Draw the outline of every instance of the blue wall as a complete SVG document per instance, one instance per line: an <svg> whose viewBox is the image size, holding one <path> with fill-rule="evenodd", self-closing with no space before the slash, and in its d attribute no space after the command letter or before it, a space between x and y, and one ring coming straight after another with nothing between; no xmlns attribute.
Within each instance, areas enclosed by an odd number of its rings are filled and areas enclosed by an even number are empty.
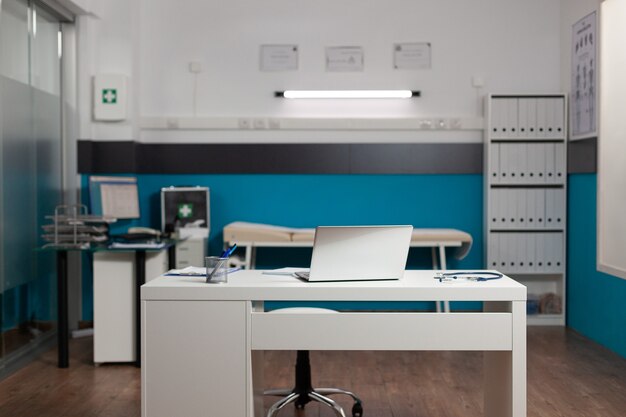
<svg viewBox="0 0 626 417"><path fill-rule="evenodd" d="M626 280L599 272L596 268L596 174L578 174L569 176L568 207L568 289L567 320L570 327L625 357L626 357Z"/></svg>
<svg viewBox="0 0 626 417"><path fill-rule="evenodd" d="M483 267L482 210L482 175L138 175L142 219L138 221L119 222L115 228L121 232L131 225L141 225L160 228L160 209L159 192L161 187L173 185L202 185L211 188L211 226L210 249L212 253L220 253L222 246L222 229L225 224L238 220L271 223L297 227L312 227L317 225L358 224L412 224L417 227L439 227L464 229L474 237L474 247L463 261L451 261L448 267L466 269ZM626 357L626 281L596 271L596 174L575 174L569 176L568 215L568 326ZM310 258L310 249L259 249L257 267L270 268L287 265L306 266ZM412 250L408 263L408 268L429 268L431 264L429 250ZM92 281L88 272L83 284L84 319L92 319ZM424 309L433 307L425 303L406 303L399 307ZM457 303L452 307L464 309L479 308L473 303ZM375 307L392 307L382 303ZM358 306L343 304L347 308Z"/></svg>
<svg viewBox="0 0 626 417"><path fill-rule="evenodd" d="M450 268L477 268L482 266L482 175L176 175L137 175L140 198L141 219L137 221L119 221L114 229L122 233L130 224L160 228L160 189L167 186L196 185L209 187L211 191L211 223L210 252L220 254L222 247L222 229L226 224L237 220L269 223L295 227L314 227L319 225L396 224L411 224L417 227L458 228L471 234L475 243L468 256L460 262L448 255ZM311 249L271 249L258 249L257 268L271 268L283 266L309 266ZM412 249L408 264L408 268L431 268L430 249ZM86 271L83 288L83 318L89 320L92 316L92 289L91 274ZM481 307L476 303L456 303L453 307L465 309L476 309ZM405 308L432 308L431 303L406 303ZM82 187L87 187L88 183L85 176ZM384 309L387 305L383 303L376 306ZM355 305L343 304L344 309ZM88 196L85 188L82 195ZM369 302L367 308L374 308Z"/></svg>

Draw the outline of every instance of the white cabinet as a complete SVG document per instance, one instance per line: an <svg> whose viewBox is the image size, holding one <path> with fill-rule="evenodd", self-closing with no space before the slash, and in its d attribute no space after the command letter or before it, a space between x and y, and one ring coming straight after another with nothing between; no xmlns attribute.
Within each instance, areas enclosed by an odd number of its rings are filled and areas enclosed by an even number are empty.
<svg viewBox="0 0 626 417"><path fill-rule="evenodd" d="M142 367L142 417L170 417L175 416L198 417L212 416L227 417L240 417L249 415L247 401L250 397L248 374L249 349L248 338L250 303L245 301L143 301L143 325L144 349Z"/></svg>
<svg viewBox="0 0 626 417"><path fill-rule="evenodd" d="M93 253L94 307L94 363L113 362L132 362L136 360L136 303L135 252L107 251ZM158 252L146 251L145 272L146 282L168 271L168 253L166 249Z"/></svg>
<svg viewBox="0 0 626 417"><path fill-rule="evenodd" d="M189 238L176 244L176 268L181 269L189 266L204 267L204 259L207 255L207 238L193 237L195 238Z"/></svg>
<svg viewBox="0 0 626 417"><path fill-rule="evenodd" d="M566 205L567 187L566 96L559 94L541 95L491 95L487 97L487 111L484 152L485 204L485 249L486 268L499 270L526 285L528 289L528 324L565 325L566 275Z"/></svg>

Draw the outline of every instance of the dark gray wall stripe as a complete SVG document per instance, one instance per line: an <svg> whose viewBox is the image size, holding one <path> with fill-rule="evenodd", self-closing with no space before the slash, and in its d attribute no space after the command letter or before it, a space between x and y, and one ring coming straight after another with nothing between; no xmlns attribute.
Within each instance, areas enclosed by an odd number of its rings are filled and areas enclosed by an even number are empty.
<svg viewBox="0 0 626 417"><path fill-rule="evenodd" d="M351 145L351 152L352 158L351 165L353 173L399 174L408 173L433 174L447 174L482 173L483 146L479 144L429 144L359 144Z"/></svg>
<svg viewBox="0 0 626 417"><path fill-rule="evenodd" d="M78 160L78 173L129 173L136 172L135 151L136 143L131 141L91 141L79 140L77 148Z"/></svg>
<svg viewBox="0 0 626 417"><path fill-rule="evenodd" d="M581 140L570 142L568 144L568 173L597 173L597 138L591 138L589 139Z"/></svg>
<svg viewBox="0 0 626 417"><path fill-rule="evenodd" d="M135 142L99 141L80 140L78 146L78 173L163 173L167 174L216 173L301 174L473 174L482 173L483 145L478 143L464 144L453 143L435 144L244 144L149 144ZM595 172L595 141L580 141L570 143L569 173Z"/></svg>

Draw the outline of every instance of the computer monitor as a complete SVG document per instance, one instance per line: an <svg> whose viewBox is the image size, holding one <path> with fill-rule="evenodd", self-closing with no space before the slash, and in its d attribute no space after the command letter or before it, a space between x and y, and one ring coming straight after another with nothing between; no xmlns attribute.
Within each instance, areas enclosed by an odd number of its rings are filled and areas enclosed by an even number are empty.
<svg viewBox="0 0 626 417"><path fill-rule="evenodd" d="M137 181L136 177L119 177L97 176L90 176L89 181L90 205L93 214L113 217L119 219L136 219L140 218L140 214Z"/></svg>

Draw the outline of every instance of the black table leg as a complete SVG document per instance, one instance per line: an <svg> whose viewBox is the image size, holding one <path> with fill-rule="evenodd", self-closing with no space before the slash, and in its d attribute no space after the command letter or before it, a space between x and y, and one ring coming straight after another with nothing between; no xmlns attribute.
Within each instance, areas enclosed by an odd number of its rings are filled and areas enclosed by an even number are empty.
<svg viewBox="0 0 626 417"><path fill-rule="evenodd" d="M58 343L58 368L69 368L69 334L68 311L68 288L67 265L67 250L57 250L57 289L58 327L57 331Z"/></svg>
<svg viewBox="0 0 626 417"><path fill-rule="evenodd" d="M176 267L176 245L170 245L168 249L168 269L175 269Z"/></svg>
<svg viewBox="0 0 626 417"><path fill-rule="evenodd" d="M141 364L141 291L141 287L145 282L145 274L146 252L143 250L135 250L135 269L136 291L135 303L136 305L136 332L135 336L136 346L136 361L135 366L140 368Z"/></svg>

